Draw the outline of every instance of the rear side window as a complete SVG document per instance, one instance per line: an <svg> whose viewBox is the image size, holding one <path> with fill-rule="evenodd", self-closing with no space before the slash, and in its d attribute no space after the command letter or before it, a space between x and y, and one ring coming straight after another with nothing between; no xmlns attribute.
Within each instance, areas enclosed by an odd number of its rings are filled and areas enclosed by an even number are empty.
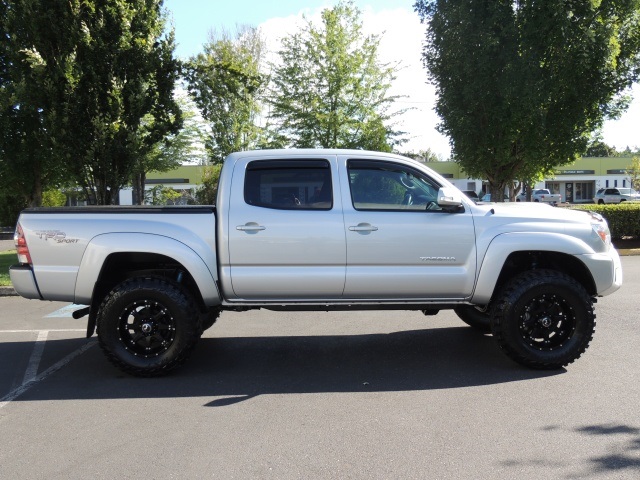
<svg viewBox="0 0 640 480"><path fill-rule="evenodd" d="M331 173L329 163L323 160L288 160L276 161L255 161L248 164L245 177L244 192L244 199L247 204L260 207L285 210L330 210L333 206Z"/></svg>

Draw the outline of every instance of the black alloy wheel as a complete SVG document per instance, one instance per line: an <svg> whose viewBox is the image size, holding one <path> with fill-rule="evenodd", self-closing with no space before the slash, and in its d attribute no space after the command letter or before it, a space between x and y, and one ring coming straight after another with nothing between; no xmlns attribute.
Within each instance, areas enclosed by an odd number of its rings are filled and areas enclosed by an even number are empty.
<svg viewBox="0 0 640 480"><path fill-rule="evenodd" d="M501 349L511 358L521 364L532 368L545 369L556 369L564 367L577 359L586 351L592 338L595 327L595 316L592 299L583 286L575 279L561 272L550 270L533 270L519 275L511 280L503 289L494 302L491 321L491 328L493 335Z"/></svg>
<svg viewBox="0 0 640 480"><path fill-rule="evenodd" d="M189 356L202 332L201 315L194 300L181 286L167 279L158 277L135 277L124 281L115 287L104 299L97 313L97 330L100 345L109 360L120 369L135 376L160 376L181 365Z"/></svg>

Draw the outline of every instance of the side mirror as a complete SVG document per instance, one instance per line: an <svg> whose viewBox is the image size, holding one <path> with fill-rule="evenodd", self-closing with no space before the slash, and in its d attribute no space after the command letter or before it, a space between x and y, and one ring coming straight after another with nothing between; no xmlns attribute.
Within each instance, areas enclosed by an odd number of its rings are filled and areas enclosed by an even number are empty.
<svg viewBox="0 0 640 480"><path fill-rule="evenodd" d="M438 205L442 207L460 207L464 204L460 192L450 187L443 187L438 190L437 201Z"/></svg>

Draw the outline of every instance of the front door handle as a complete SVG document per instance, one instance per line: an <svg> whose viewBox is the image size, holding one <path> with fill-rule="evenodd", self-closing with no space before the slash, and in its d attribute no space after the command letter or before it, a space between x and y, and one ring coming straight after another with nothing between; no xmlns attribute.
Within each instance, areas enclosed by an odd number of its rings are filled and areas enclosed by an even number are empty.
<svg viewBox="0 0 640 480"><path fill-rule="evenodd" d="M261 231L266 229L266 227L260 225L254 222L249 222L244 225L240 225L236 227L236 230L248 232L254 232Z"/></svg>
<svg viewBox="0 0 640 480"><path fill-rule="evenodd" d="M361 223L356 226L350 226L348 227L350 231L363 232L368 232L377 231L378 227L372 225L367 223Z"/></svg>

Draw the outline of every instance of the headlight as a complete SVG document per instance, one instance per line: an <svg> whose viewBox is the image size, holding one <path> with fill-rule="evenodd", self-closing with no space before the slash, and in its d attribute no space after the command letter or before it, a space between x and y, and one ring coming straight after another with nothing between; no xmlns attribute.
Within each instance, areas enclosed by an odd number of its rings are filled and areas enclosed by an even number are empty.
<svg viewBox="0 0 640 480"><path fill-rule="evenodd" d="M591 225L594 232L599 236L606 246L611 246L611 237L610 230L607 225L606 220L598 223L592 223Z"/></svg>

